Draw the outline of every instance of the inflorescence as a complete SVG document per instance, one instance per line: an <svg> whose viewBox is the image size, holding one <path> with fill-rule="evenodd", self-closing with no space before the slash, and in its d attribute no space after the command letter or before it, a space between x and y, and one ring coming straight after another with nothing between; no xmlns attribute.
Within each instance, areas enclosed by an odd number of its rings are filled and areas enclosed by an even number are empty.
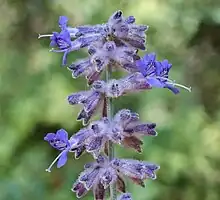
<svg viewBox="0 0 220 200"><path fill-rule="evenodd" d="M82 109L78 115L77 120L81 120L86 127L83 128L69 138L67 133L63 128L54 133L48 133L44 138L51 146L60 151L60 153L51 164L46 171L50 172L53 165L57 162L57 167L60 168L67 162L67 156L69 152L75 154L76 160L85 152L91 153L95 161L84 165L84 170L73 185L72 190L78 198L84 196L89 190L93 190L94 199L99 200L104 200L109 187L115 184L117 191L122 193L117 200L132 200L131 195L127 193L123 177L125 176L132 180L134 183L144 187L144 180L149 179L156 179L155 171L159 169L159 165L142 161L130 159L120 159L113 156L112 160L108 158L109 153L107 147L109 142L120 145L127 148L131 148L140 153L142 152L143 141L140 139L144 136L157 136L156 128L156 123L146 123L140 121L139 114L127 109L120 110L115 115L111 117L106 114L107 100L120 97L128 94L145 90L150 90L155 87L160 88L166 88L170 90L175 94L179 93L178 86L190 91L191 89L176 83L168 77L169 72L172 66L167 60L157 61L154 53L147 54L141 58L138 54L138 50L145 50L146 46L146 33L148 26L142 25L136 25L134 16L124 17L120 10L113 13L108 20L107 23L95 25L88 25L73 27L68 27L68 18L64 16L60 16L59 23L60 32L54 32L51 34L39 35L39 38L46 37L50 37L52 49L49 51L63 53L62 66L66 66L71 71L73 79L84 75L91 86L89 90L70 94L67 98L69 105L82 104ZM111 69L122 69L128 73L128 75L120 79L101 80L102 72ZM88 53L88 57L74 62L68 65L67 58L68 54L86 47ZM99 120L90 122L93 116L98 113L104 113ZM110 193L112 200L116 200L115 195Z"/></svg>

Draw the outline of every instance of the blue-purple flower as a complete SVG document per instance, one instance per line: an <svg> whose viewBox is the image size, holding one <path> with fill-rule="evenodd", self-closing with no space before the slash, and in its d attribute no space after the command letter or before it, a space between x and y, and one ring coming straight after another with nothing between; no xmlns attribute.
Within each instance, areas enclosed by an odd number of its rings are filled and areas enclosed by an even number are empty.
<svg viewBox="0 0 220 200"><path fill-rule="evenodd" d="M153 87L163 88L167 88L173 92L174 94L178 94L179 93L179 89L175 86L178 86L186 89L190 91L190 88L188 88L182 85L178 84L173 81L169 79L169 72L172 66L173 65L169 63L168 60L158 61L156 59L156 55L153 53L149 54L147 54L142 58L141 59L136 61L136 64L140 71L147 80L147 84L148 83Z"/></svg>
<svg viewBox="0 0 220 200"><path fill-rule="evenodd" d="M57 167L59 168L63 166L67 161L67 155L69 151L71 148L71 143L68 139L68 133L63 129L61 129L57 131L55 135L55 133L48 133L44 138L44 140L48 142L52 147L60 151L62 151L61 152L52 163L46 171L50 172L51 170L51 168L56 161L57 161Z"/></svg>

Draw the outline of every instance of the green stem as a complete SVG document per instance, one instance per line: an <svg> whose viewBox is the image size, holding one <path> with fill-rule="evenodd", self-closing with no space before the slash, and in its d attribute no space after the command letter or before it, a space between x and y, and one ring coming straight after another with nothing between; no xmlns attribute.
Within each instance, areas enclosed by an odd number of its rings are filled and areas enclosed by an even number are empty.
<svg viewBox="0 0 220 200"><path fill-rule="evenodd" d="M112 98L107 98L106 96L105 103L107 105L104 105L105 108L107 112L106 111L107 117L111 120L113 117L113 102ZM112 142L110 140L108 143L108 156L110 162L114 157L114 146ZM110 199L112 200L116 200L117 198L116 184L112 184L110 187ZM107 83L110 80L112 75L112 71L111 66L108 66L107 68L105 78Z"/></svg>

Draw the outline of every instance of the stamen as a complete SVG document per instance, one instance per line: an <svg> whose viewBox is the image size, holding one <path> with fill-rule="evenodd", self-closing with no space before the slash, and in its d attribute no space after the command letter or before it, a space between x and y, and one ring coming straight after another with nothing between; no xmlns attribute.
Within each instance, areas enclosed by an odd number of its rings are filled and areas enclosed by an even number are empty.
<svg viewBox="0 0 220 200"><path fill-rule="evenodd" d="M173 85L184 89L190 92L191 92L191 87L188 87L177 83L173 83Z"/></svg>
<svg viewBox="0 0 220 200"><path fill-rule="evenodd" d="M54 48L53 48L49 50L49 52L53 52Z"/></svg>
<svg viewBox="0 0 220 200"><path fill-rule="evenodd" d="M38 37L38 39L45 37L50 37L54 35L52 34L45 34L43 35L39 34Z"/></svg>
<svg viewBox="0 0 220 200"><path fill-rule="evenodd" d="M62 151L54 160L51 164L51 165L44 171L51 172L51 169L52 167L62 155L65 151Z"/></svg>
<svg viewBox="0 0 220 200"><path fill-rule="evenodd" d="M181 84L179 84L174 81L167 78L161 77L157 77L156 75L156 78L167 81L172 85L175 86L182 88L190 92L191 92L191 87L188 87Z"/></svg>
<svg viewBox="0 0 220 200"><path fill-rule="evenodd" d="M49 52L51 52L62 53L66 51L66 49L62 49L62 51L60 48L60 50L52 48L52 49L49 50Z"/></svg>

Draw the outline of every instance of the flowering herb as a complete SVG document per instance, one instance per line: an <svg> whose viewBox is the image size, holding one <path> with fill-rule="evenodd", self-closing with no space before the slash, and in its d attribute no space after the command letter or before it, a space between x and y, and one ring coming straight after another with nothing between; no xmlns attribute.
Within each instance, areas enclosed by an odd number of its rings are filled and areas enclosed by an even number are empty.
<svg viewBox="0 0 220 200"><path fill-rule="evenodd" d="M110 192L111 200L132 200L131 194L126 193L126 187L123 177L127 177L135 183L143 187L145 186L144 181L148 179L156 180L156 176L155 172L161 167L152 163L137 160L116 158L114 154L114 143L141 152L141 147L144 142L140 139L144 136L157 136L155 129L156 123L142 123L138 114L128 109L123 109L119 111L113 116L111 113L112 99L117 98L132 93L145 90L149 90L155 87L162 88L167 88L175 94L179 93L178 86L190 90L190 89L171 80L168 76L172 66L167 60L157 61L154 53L146 54L142 59L138 54L138 50L145 50L146 36L145 32L149 26L141 25L137 25L133 16L124 17L121 10L114 12L105 24L87 25L72 27L68 26L68 18L62 15L57 22L61 32L54 32L51 34L39 35L39 38L46 37L50 37L52 47L51 51L63 53L62 65L67 67L71 72L73 78L85 76L91 88L86 91L82 91L74 93L68 96L67 101L72 105L81 104L83 108L78 115L77 120L82 120L83 125L89 124L73 135L68 140L68 133L62 128L55 133L48 133L44 139L53 147L61 152L46 171L50 171L52 166L56 161L58 168L63 166L67 161L67 153L75 153L75 158L79 158L84 152L92 153L95 162L85 164L84 170L72 186L72 190L79 199L88 193L89 189L93 191L95 200L104 200L110 186ZM72 52L83 48L87 48L89 57L75 61L68 65L67 55ZM129 74L127 76L117 80L111 78L111 73L112 69L122 69ZM102 115L99 120L91 122L88 124L93 115L98 113L102 108ZM105 81L100 80L103 71L106 71ZM124 193L117 197L117 191Z"/></svg>

